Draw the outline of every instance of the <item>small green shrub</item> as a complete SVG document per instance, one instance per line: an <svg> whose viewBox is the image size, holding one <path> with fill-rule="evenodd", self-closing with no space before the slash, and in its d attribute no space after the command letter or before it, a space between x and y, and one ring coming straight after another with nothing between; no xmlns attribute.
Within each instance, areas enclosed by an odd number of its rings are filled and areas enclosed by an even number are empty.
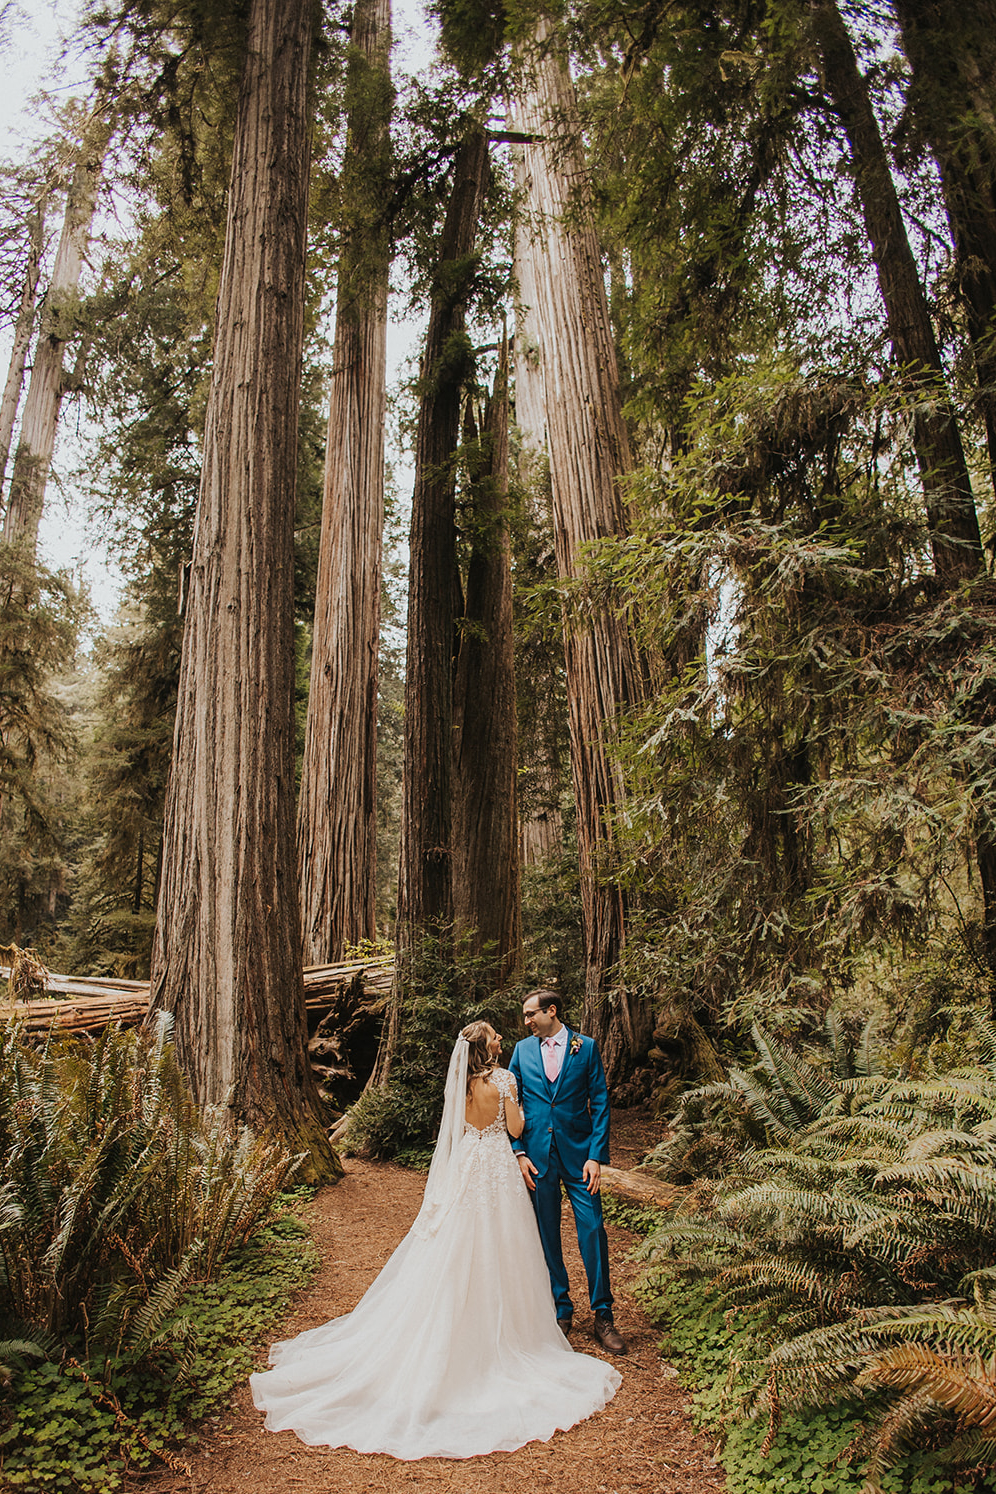
<svg viewBox="0 0 996 1494"><path fill-rule="evenodd" d="M367 1090L351 1109L344 1149L387 1160L408 1152L431 1148L438 1127L449 1059L458 1032L469 1022L485 1018L500 1032L525 1035L521 1020L521 991L514 987L495 994L489 986L493 964L490 954L470 954L464 945L454 952L450 938L426 937L409 963L405 987L396 1019L397 1033L388 1084Z"/></svg>
<svg viewBox="0 0 996 1494"><path fill-rule="evenodd" d="M601 1196L603 1212L605 1219L617 1226L638 1235L647 1236L658 1230L666 1220L666 1211L658 1205L635 1203L613 1194L611 1189L603 1188Z"/></svg>
<svg viewBox="0 0 996 1494"><path fill-rule="evenodd" d="M424 1148L415 1147L401 1149L395 1156L394 1160L399 1166L416 1172L427 1173L431 1164L433 1152L432 1148Z"/></svg>

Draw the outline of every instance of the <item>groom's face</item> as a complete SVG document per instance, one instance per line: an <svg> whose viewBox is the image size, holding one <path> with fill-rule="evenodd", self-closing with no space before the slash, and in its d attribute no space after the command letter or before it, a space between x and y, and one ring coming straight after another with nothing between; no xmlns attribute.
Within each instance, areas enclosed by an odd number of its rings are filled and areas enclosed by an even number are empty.
<svg viewBox="0 0 996 1494"><path fill-rule="evenodd" d="M538 1036L541 1040L558 1029L560 1024L556 1007L551 1007L545 1011L541 1008L537 997L531 997L526 1000L523 1006L523 1016L524 1022L529 1032Z"/></svg>

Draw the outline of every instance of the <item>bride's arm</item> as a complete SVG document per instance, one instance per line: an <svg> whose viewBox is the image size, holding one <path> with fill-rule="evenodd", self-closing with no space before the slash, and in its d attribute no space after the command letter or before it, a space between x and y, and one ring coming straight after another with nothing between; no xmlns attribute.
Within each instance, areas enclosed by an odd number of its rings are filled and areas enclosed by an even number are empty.
<svg viewBox="0 0 996 1494"><path fill-rule="evenodd" d="M508 1070L500 1070L495 1073L494 1078L503 1101L505 1122L509 1135L514 1138L520 1137L524 1128L524 1114L517 1100L515 1079Z"/></svg>

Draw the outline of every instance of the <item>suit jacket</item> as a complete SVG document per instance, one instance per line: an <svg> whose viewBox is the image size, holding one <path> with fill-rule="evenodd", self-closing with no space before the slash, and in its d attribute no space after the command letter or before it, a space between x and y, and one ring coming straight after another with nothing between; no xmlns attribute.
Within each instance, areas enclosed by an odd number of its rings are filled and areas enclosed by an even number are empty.
<svg viewBox="0 0 996 1494"><path fill-rule="evenodd" d="M516 1043L509 1067L516 1080L519 1098L525 1114L525 1131L512 1143L514 1151L526 1154L542 1175L548 1169L551 1144L555 1141L558 1154L567 1169L580 1177L586 1159L608 1165L610 1108L603 1066L595 1041L568 1028L568 1041L560 1073L552 1085L545 1075L540 1038L534 1034Z"/></svg>

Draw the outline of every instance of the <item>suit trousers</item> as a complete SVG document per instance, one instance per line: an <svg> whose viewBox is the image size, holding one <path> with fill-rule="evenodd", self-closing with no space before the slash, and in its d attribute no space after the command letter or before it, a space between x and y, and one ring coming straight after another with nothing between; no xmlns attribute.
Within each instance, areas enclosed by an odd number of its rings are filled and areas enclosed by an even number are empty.
<svg viewBox="0 0 996 1494"><path fill-rule="evenodd" d="M568 1275L564 1262L561 1237L562 1181L573 1209L581 1256L586 1272L590 1303L593 1312L611 1313L613 1299L610 1291L608 1249L600 1196L589 1194L582 1178L566 1170L553 1143L547 1169L535 1178L535 1191L532 1195L540 1237L548 1268L558 1319L572 1314Z"/></svg>

